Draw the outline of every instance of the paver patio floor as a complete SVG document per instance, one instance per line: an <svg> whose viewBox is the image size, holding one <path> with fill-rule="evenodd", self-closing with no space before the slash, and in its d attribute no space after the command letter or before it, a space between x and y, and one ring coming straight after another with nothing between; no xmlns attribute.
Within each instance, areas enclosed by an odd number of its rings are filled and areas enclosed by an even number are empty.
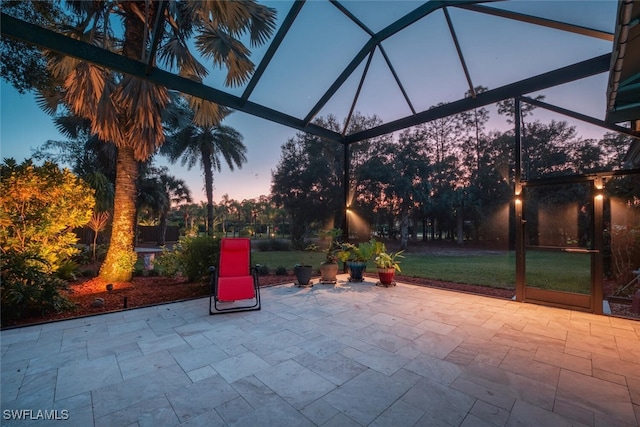
<svg viewBox="0 0 640 427"><path fill-rule="evenodd" d="M341 276L338 284L299 288L290 284L261 289L263 310L250 312L208 316L208 298L1 331L1 366L2 425L129 426L414 426L637 426L640 421L640 322L403 284L390 288L378 288L371 282L350 284ZM33 418L55 416L68 420L49 421ZM27 420L10 419L26 415Z"/></svg>

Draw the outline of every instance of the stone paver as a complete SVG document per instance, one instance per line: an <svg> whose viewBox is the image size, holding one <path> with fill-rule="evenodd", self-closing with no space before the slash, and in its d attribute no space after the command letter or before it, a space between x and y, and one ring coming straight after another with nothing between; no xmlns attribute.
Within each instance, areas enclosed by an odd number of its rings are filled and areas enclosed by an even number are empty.
<svg viewBox="0 0 640 427"><path fill-rule="evenodd" d="M1 331L1 401L3 426L58 425L35 417L69 416L64 425L211 426L401 426L424 425L471 426L614 426L636 426L640 424L640 322L402 284L392 288L378 288L371 282L351 284L341 275L338 284L299 288L289 284L261 289L263 307L261 311L208 316L208 298Z"/></svg>

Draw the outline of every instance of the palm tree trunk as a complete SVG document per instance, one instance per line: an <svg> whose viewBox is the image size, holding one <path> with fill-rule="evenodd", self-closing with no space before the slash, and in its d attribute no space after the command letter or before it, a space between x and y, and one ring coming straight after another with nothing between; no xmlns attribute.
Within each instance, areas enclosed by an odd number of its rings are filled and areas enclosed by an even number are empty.
<svg viewBox="0 0 640 427"><path fill-rule="evenodd" d="M202 160L204 173L205 183L205 189L207 200L207 234L212 237L214 233L213 226L214 219L213 202L213 180L212 163L211 158L209 154L203 151L202 156Z"/></svg>
<svg viewBox="0 0 640 427"><path fill-rule="evenodd" d="M100 270L100 277L108 282L131 281L133 268L137 258L134 249L134 230L136 214L136 199L137 193L136 182L138 174L138 163L135 159L133 149L129 147L122 147L118 149L116 169L116 178L112 232L108 251L104 262Z"/></svg>
<svg viewBox="0 0 640 427"><path fill-rule="evenodd" d="M167 221L167 217L166 214L161 214L160 217L159 226L158 245L160 246L164 246L166 242Z"/></svg>

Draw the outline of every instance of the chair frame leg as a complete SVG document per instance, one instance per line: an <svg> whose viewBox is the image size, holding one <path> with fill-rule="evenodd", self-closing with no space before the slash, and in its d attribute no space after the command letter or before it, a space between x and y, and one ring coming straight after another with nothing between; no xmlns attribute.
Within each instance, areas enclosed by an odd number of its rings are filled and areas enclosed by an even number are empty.
<svg viewBox="0 0 640 427"><path fill-rule="evenodd" d="M256 270L252 272L255 298L254 296L255 302L251 305L246 305L223 308L219 308L218 305L220 302L217 296L218 294L217 290L218 276L217 271L214 267L210 267L210 291L209 314L212 315L234 312L261 310L261 303L258 279Z"/></svg>

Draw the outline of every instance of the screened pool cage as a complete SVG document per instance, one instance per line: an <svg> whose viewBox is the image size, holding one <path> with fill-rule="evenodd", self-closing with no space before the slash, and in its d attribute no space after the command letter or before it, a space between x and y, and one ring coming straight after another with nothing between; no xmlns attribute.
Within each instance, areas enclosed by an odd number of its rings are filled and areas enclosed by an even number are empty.
<svg viewBox="0 0 640 427"><path fill-rule="evenodd" d="M464 1L329 1L263 2L277 10L277 25L271 40L251 53L256 66L250 80L234 88L225 87L221 72L211 65L211 75L201 83L181 76L155 62L153 53L167 40L163 25L149 25L142 52L147 61L135 60L2 13L1 35L86 61L231 108L241 114L247 114L313 135L326 144L340 144L343 148L343 183L352 182L350 152L356 144L510 100L514 117L525 117L534 107L542 119L568 120L624 136L625 163L622 168L579 174L532 175L531 166L536 160L536 142L528 141L522 120L512 120L508 158L501 159L506 168L503 179L512 191L510 198L497 204L492 214L472 224L456 219L455 227L459 240L464 235L495 242L505 251L513 250L514 277L515 299L602 313L604 271L629 269L615 253L625 246L631 230L640 230L639 199L618 199L619 189L638 184L640 159L640 3L627 0L608 2ZM390 233L389 227L372 228L351 204L354 190L343 184L342 226L345 239ZM347 132L355 113L380 117L381 123L370 128ZM439 227L426 217L414 223L413 234L426 239L435 237ZM342 132L321 125L315 119L330 114L345 118ZM551 283L539 272L550 267L569 272ZM164 14L173 2L161 1L152 3ZM535 95L545 93L545 101ZM461 144L462 150L474 149Z"/></svg>

